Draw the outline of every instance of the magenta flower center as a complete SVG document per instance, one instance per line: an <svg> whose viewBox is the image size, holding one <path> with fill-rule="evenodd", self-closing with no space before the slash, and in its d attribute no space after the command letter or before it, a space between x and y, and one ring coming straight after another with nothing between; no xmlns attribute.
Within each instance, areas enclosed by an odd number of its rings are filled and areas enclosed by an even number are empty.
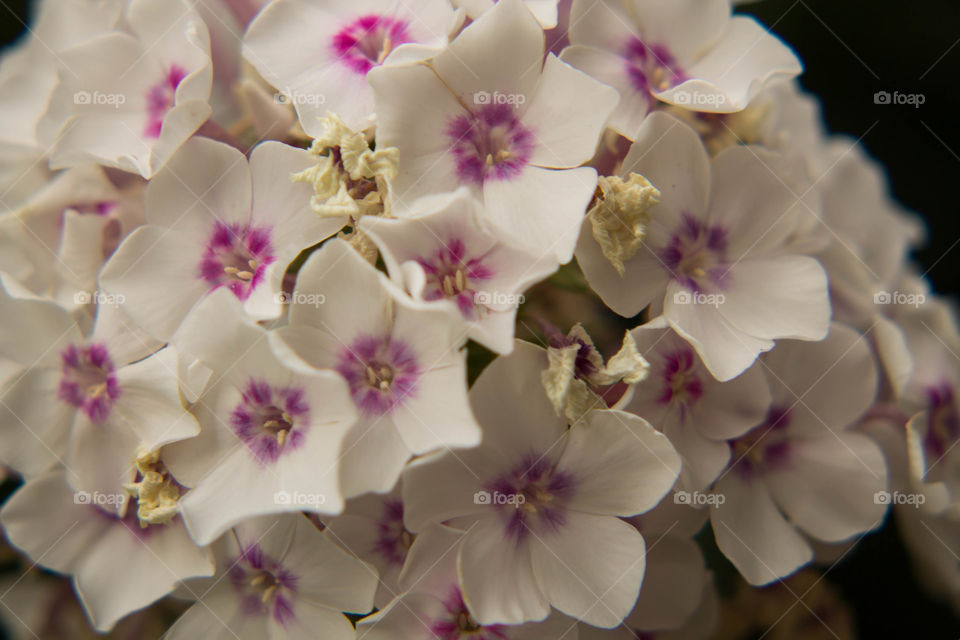
<svg viewBox="0 0 960 640"><path fill-rule="evenodd" d="M663 362L661 371L662 391L656 400L661 404L668 405L676 402L683 413L687 410L703 395L703 385L696 369L696 357L691 349L681 349L674 352L661 354Z"/></svg>
<svg viewBox="0 0 960 640"><path fill-rule="evenodd" d="M362 335L340 354L336 369L348 382L356 406L367 416L379 416L390 412L415 393L421 371L414 355L406 344L390 337L378 338Z"/></svg>
<svg viewBox="0 0 960 640"><path fill-rule="evenodd" d="M740 437L730 441L731 453L731 465L742 478L749 480L767 471L781 468L789 462L790 444L787 428L790 423L790 408L782 406L774 405L769 410L765 422Z"/></svg>
<svg viewBox="0 0 960 640"><path fill-rule="evenodd" d="M545 457L530 454L510 471L486 486L482 499L500 511L505 521L508 536L518 540L523 539L532 530L542 533L547 533L560 527L565 521L566 504L574 493L574 480L570 475L555 468L554 462Z"/></svg>
<svg viewBox="0 0 960 640"><path fill-rule="evenodd" d="M267 266L275 260L270 241L270 227L252 227L248 225L233 224L229 225L216 221L199 267L200 277L214 287L227 286L241 300L245 301L251 293L263 280Z"/></svg>
<svg viewBox="0 0 960 640"><path fill-rule="evenodd" d="M111 360L105 345L96 343L88 346L69 345L61 354L62 370L58 393L59 399L80 409L94 422L100 422L106 419L111 410L113 403L120 394L120 390L114 365Z"/></svg>
<svg viewBox="0 0 960 640"><path fill-rule="evenodd" d="M359 17L345 26L333 36L331 45L334 53L341 62L357 73L364 75L374 67L380 65L398 45L414 40L409 33L408 22L397 17L377 14L370 14Z"/></svg>
<svg viewBox="0 0 960 640"><path fill-rule="evenodd" d="M702 222L689 214L685 214L666 247L661 253L661 260L678 282L687 288L698 293L723 287L728 270L728 262L726 256L727 244L727 231L723 227Z"/></svg>
<svg viewBox="0 0 960 640"><path fill-rule="evenodd" d="M925 447L935 459L940 459L953 445L960 437L960 417L953 389L949 382L944 382L939 385L929 387L926 392L929 406L927 424L927 429L924 440Z"/></svg>
<svg viewBox="0 0 960 640"><path fill-rule="evenodd" d="M389 499L384 501L382 514L377 524L377 535L374 545L374 551L383 557L390 563L398 567L402 567L413 540L413 536L405 527L403 521L403 505L401 501Z"/></svg>
<svg viewBox="0 0 960 640"><path fill-rule="evenodd" d="M158 138L161 133L164 118L167 112L174 106L176 97L176 89L187 74L186 70L175 63L166 72L163 78L149 88L145 97L147 118L144 135L149 138Z"/></svg>
<svg viewBox="0 0 960 640"><path fill-rule="evenodd" d="M463 316L469 319L475 317L476 305L485 303L482 297L477 297L478 290L476 285L493 277L494 273L492 269L485 265L483 256L468 257L465 243L459 238L452 238L429 258L418 258L418 262L423 268L427 277L427 285L424 295L425 300L451 299L456 303Z"/></svg>
<svg viewBox="0 0 960 640"><path fill-rule="evenodd" d="M231 582L240 595L241 601L241 610L246 616L255 617L270 615L280 626L285 626L295 618L294 609L294 597L297 590L298 576L285 567L280 562L265 555L258 544L253 544L246 547L230 565L228 574Z"/></svg>
<svg viewBox="0 0 960 640"><path fill-rule="evenodd" d="M661 45L648 45L638 38L632 37L625 46L623 55L626 62L626 72L635 89L644 94L666 90L681 83L688 78L668 49Z"/></svg>
<svg viewBox="0 0 960 640"><path fill-rule="evenodd" d="M259 463L265 464L274 462L282 455L301 446L309 426L309 407L304 398L304 389L297 387L275 387L264 381L251 378L242 393L242 400L231 414L230 423L235 433L246 445Z"/></svg>
<svg viewBox="0 0 960 640"><path fill-rule="evenodd" d="M517 116L512 106L505 104L487 104L479 106L474 112L455 117L447 126L447 135L450 140L450 148L455 158L457 173L461 181L466 183L481 184L488 180L507 180L517 177L528 163L535 146L535 135Z"/></svg>
<svg viewBox="0 0 960 640"><path fill-rule="evenodd" d="M481 625L475 621L465 605L459 587L452 586L448 597L443 601L445 611L436 618L427 622L433 638L440 640L508 640L507 627L500 625Z"/></svg>

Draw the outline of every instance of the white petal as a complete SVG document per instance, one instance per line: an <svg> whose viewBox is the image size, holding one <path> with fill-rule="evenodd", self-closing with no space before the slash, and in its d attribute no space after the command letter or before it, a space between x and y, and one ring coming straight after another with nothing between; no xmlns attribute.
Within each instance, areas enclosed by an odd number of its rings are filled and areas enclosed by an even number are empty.
<svg viewBox="0 0 960 640"><path fill-rule="evenodd" d="M877 493L887 489L887 470L883 455L876 443L866 436L856 433L843 433L833 437L826 435L819 438L799 440L791 443L789 468L768 474L767 480L774 498L791 520L808 534L826 542L839 542L879 526L882 522L888 506L886 502L876 499Z"/></svg>
<svg viewBox="0 0 960 640"><path fill-rule="evenodd" d="M766 86L773 82L785 80L799 75L802 71L802 66L791 50L751 17L738 15L731 19L720 41L705 55L685 71L693 80L689 80L673 88L656 94L660 99L673 104L691 104L678 98L684 93L701 96L695 105L699 110L724 113L740 111Z"/></svg>
<svg viewBox="0 0 960 640"><path fill-rule="evenodd" d="M823 341L812 343L784 341L764 359L775 405L790 409L789 428L797 433L823 434L825 429L839 431L849 426L869 408L877 393L877 370L868 343L859 333L843 325L834 323L830 328L830 334Z"/></svg>
<svg viewBox="0 0 960 640"><path fill-rule="evenodd" d="M730 6L728 0L675 0L667 3L657 0L633 0L631 4L635 12L635 18L642 29L645 42L650 45L658 44L668 47L671 54L685 64L719 39L730 19Z"/></svg>
<svg viewBox="0 0 960 640"><path fill-rule="evenodd" d="M35 368L22 372L15 373L13 379L0 395L0 444L3 461L14 469L28 477L40 474L58 462L62 463L65 456L69 430L75 415L75 407L57 399L61 372L54 369Z"/></svg>
<svg viewBox="0 0 960 640"><path fill-rule="evenodd" d="M619 55L600 49L576 44L564 48L560 56L562 60L588 74L592 77L616 89L620 95L620 100L607 122L608 126L629 139L634 139L646 116L650 110L652 100L648 93L640 93L630 83L626 73L626 61Z"/></svg>
<svg viewBox="0 0 960 640"><path fill-rule="evenodd" d="M199 275L199 267L202 251L189 236L148 225L137 229L124 240L100 273L100 284L104 290L124 300L124 311L139 325L158 339L168 339L176 330L187 313L210 287Z"/></svg>
<svg viewBox="0 0 960 640"><path fill-rule="evenodd" d="M674 302L688 298L676 298L677 294L688 294L677 282L669 282L664 307L664 315L673 329L694 347L708 370L720 381L725 381L737 376L749 367L761 352L770 350L775 345L772 341L756 338L745 333L732 326L715 307L705 304L687 304Z"/></svg>
<svg viewBox="0 0 960 640"><path fill-rule="evenodd" d="M213 224L218 221L227 224L248 222L251 208L251 181L250 172L244 155L233 147L204 137L195 137L186 142L165 168L150 181L146 194L146 214L149 223L200 237L202 242L211 235Z"/></svg>
<svg viewBox="0 0 960 640"><path fill-rule="evenodd" d="M597 174L593 168L586 167L564 170L549 170L530 165L524 168L521 174L509 180L487 181L483 186L484 219L495 233L508 245L531 252L535 256L553 255L560 264L568 263L572 257L586 209L596 187Z"/></svg>
<svg viewBox="0 0 960 640"><path fill-rule="evenodd" d="M346 435L342 446L341 463L341 483L344 496L350 498L369 492L385 493L391 490L395 485L411 453L403 441L389 415L370 420L361 417Z"/></svg>
<svg viewBox="0 0 960 640"><path fill-rule="evenodd" d="M636 529L618 518L574 513L569 513L556 533L531 540L534 571L537 581L553 607L571 616L598 627L611 628L617 626L629 613L635 604L643 578L645 566L645 541Z"/></svg>
<svg viewBox="0 0 960 640"><path fill-rule="evenodd" d="M758 338L788 338L819 340L825 337L828 331L831 311L827 289L827 276L817 259L804 256L780 256L763 259L747 259L735 265L728 273L729 285L724 289L719 311L736 329Z"/></svg>
<svg viewBox="0 0 960 640"><path fill-rule="evenodd" d="M531 546L529 542L514 543L506 538L503 526L497 517L480 519L467 533L460 551L458 564L464 601L475 619L482 624L502 623L517 624L527 621L544 619L549 613L549 603L539 579L535 578L531 555Z"/></svg>
<svg viewBox="0 0 960 640"><path fill-rule="evenodd" d="M296 183L291 180L291 175L314 165L317 160L308 151L273 141L266 141L256 146L249 157L253 187L252 224L271 226L271 244L276 251L283 251L291 247L296 253L338 232L342 226L342 220L335 218L320 218L309 207L310 198L313 194L312 185L302 182Z"/></svg>
<svg viewBox="0 0 960 640"><path fill-rule="evenodd" d="M194 436L199 432L199 426L195 418L183 409L180 401L177 377L177 355L173 347L168 347L139 362L119 369L117 373L117 379L122 391L113 408L146 448L150 450L171 442Z"/></svg>
<svg viewBox="0 0 960 640"><path fill-rule="evenodd" d="M642 418L621 411L597 410L588 413L584 421L573 426L558 468L572 475L574 483L574 495L568 506L573 510L596 514L630 516L652 509L673 485L680 470L681 459L666 437L655 430Z"/></svg>
<svg viewBox="0 0 960 640"><path fill-rule="evenodd" d="M518 0L502 0L475 22L464 29L445 50L434 59L433 66L459 99L466 104L474 104L473 93L483 91L525 96L530 104L541 71L545 42L543 31L528 9Z"/></svg>
<svg viewBox="0 0 960 640"><path fill-rule="evenodd" d="M368 81L373 88L378 117L377 132L378 144L399 149L399 172L391 185L392 204L398 217L408 214L417 196L455 191L459 184L454 157L450 151L451 141L445 132L453 119L466 113L464 109L430 69L421 65L406 67L381 67L368 73Z"/></svg>
<svg viewBox="0 0 960 640"><path fill-rule="evenodd" d="M674 629L680 627L696 610L701 602L704 585L708 577L703 555L698 546L692 539L681 536L667 534L659 538L648 537L648 545L646 557L646 569L641 590L636 606L625 622L628 627L640 629Z"/></svg>
<svg viewBox="0 0 960 640"><path fill-rule="evenodd" d="M786 520L778 509L765 485L761 482L745 482L732 472L717 484L716 493L725 497L724 503L718 507L711 507L711 519L718 546L751 585L762 585L788 575L812 559L812 550L807 542Z"/></svg>
<svg viewBox="0 0 960 640"><path fill-rule="evenodd" d="M419 378L414 396L406 399L403 404L395 409L393 415L394 424L410 451L417 455L442 447L471 447L480 443L481 432L471 412L467 394L465 358L458 358L456 364L438 367L427 372Z"/></svg>
<svg viewBox="0 0 960 640"><path fill-rule="evenodd" d="M299 272L295 293L304 295L305 302L299 304L300 296L296 295L289 311L291 325L304 324L320 329L336 338L345 349L357 335L383 336L388 333L391 301L389 296L382 286L379 273L345 242L335 238L309 257ZM310 304L311 299L321 300L315 294L322 294L322 304Z"/></svg>
<svg viewBox="0 0 960 640"><path fill-rule="evenodd" d="M289 552L283 557L283 562L298 574L297 588L299 596L335 611L366 612L373 608L373 599L377 584L377 574L374 568L346 553L327 536L320 532L307 518L298 517Z"/></svg>
<svg viewBox="0 0 960 640"><path fill-rule="evenodd" d="M532 164L548 168L565 168L578 166L589 160L593 156L607 120L619 100L617 91L601 83L550 54L546 60L541 78L534 94L527 105L523 117L524 122L534 129L538 143L529 159Z"/></svg>

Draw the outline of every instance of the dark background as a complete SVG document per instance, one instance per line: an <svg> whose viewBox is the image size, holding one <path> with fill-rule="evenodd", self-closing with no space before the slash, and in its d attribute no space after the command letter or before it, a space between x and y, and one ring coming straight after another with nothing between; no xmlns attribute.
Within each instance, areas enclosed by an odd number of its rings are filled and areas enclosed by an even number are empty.
<svg viewBox="0 0 960 640"><path fill-rule="evenodd" d="M868 151L887 167L892 196L925 219L929 230L927 244L916 253L917 262L939 292L956 296L960 287L957 275L960 264L960 129L957 125L960 71L960 2L956 0L926 0L920 3L885 0L762 0L739 8L755 15L795 49L807 68L801 80L805 89L821 98L828 130L859 138ZM890 521L881 533L867 537L846 559L828 573L827 578L853 607L860 638L877 639L899 637L927 640L957 640L960 636L960 623L945 606L927 597L914 580L908 559ZM0 44L16 38L28 23L27 0L0 0ZM926 102L918 108L907 105L876 105L873 96L878 91L924 94Z"/></svg>

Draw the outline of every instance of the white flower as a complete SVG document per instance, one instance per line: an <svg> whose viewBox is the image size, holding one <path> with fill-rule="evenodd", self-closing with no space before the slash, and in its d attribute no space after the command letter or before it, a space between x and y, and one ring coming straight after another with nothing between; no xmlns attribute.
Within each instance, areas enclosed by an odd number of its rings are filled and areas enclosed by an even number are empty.
<svg viewBox="0 0 960 640"><path fill-rule="evenodd" d="M288 264L303 250L337 231L342 224L336 220L321 220L309 209L310 185L290 183L290 175L311 163L308 152L273 141L259 144L250 155L249 166L244 155L232 147L204 138L191 138L160 174L150 181L146 195L146 224L133 232L119 247L100 275L101 287L112 294L125 296L125 310L145 329L162 340L170 337L196 302L215 289L228 288L244 305L244 310L256 319L274 318L281 313L281 283Z"/></svg>
<svg viewBox="0 0 960 640"><path fill-rule="evenodd" d="M755 364L734 379L720 383L705 368L692 346L669 330L641 326L631 332L639 350L650 363L651 370L647 380L635 386L633 396L624 409L643 417L668 437L685 462L681 475L685 489L704 491L728 465L731 455L726 440L740 436L763 421L767 414L771 400L769 387L760 364Z"/></svg>
<svg viewBox="0 0 960 640"><path fill-rule="evenodd" d="M375 570L345 553L319 531L303 516L291 514L279 518L265 517L251 519L238 526L218 543L218 572L216 578L197 585L198 600L170 629L164 637L171 640L255 638L294 639L321 637L325 640L352 640L356 637L352 624L341 612L366 612L371 609L376 582Z"/></svg>
<svg viewBox="0 0 960 640"><path fill-rule="evenodd" d="M729 0L573 0L570 19L570 45L561 54L562 59L618 90L622 98L610 121L610 126L632 140L645 115L656 106L658 100L697 111L723 113L740 111L769 83L797 76L803 69L792 51L751 17L731 16Z"/></svg>
<svg viewBox="0 0 960 640"><path fill-rule="evenodd" d="M94 165L82 165L59 173L33 195L1 226L15 237L26 256L17 269L10 272L19 282L38 295L49 297L68 309L75 310L86 305L94 305L102 298L97 291L97 277L100 269L126 235L143 221L143 181L132 177L117 187L102 168ZM91 317L96 307L89 306Z"/></svg>
<svg viewBox="0 0 960 640"><path fill-rule="evenodd" d="M461 592L457 566L459 546L463 536L461 532L439 525L433 525L418 535L403 571L403 582L410 587L375 614L358 622L358 634L366 640L393 640L397 638L408 640L434 640L439 637L448 640L535 640L547 638L554 640L577 640L577 622L555 612L544 621L511 626L501 624L483 625L474 620Z"/></svg>
<svg viewBox="0 0 960 640"><path fill-rule="evenodd" d="M343 513L328 519L324 518L325 530L331 539L348 552L376 568L380 580L374 604L381 609L401 591L399 577L416 536L406 530L403 520L403 507L399 485L387 494L367 494L348 501Z"/></svg>
<svg viewBox="0 0 960 640"><path fill-rule="evenodd" d="M74 587L95 628L102 632L109 631L120 618L155 601L171 592L181 580L214 574L213 558L209 551L195 545L180 522L141 528L132 508L122 518L97 506L101 498L113 498L113 494L85 494L69 489L64 470L53 470L31 480L17 491L6 503L0 513L0 521L9 540L37 563L55 571L72 575Z"/></svg>
<svg viewBox="0 0 960 640"><path fill-rule="evenodd" d="M932 299L901 318L908 352L912 357L913 370L898 402L909 419L906 426L906 446L909 489L925 495L924 510L929 513L942 513L956 519L960 514L960 449L957 445L960 440L960 366L954 354L960 353L960 336L953 308L941 300Z"/></svg>
<svg viewBox="0 0 960 640"><path fill-rule="evenodd" d="M654 507L676 480L681 460L665 437L636 416L617 411L593 411L571 429L555 412L540 385L540 375L547 365L545 352L527 343L518 343L512 355L496 359L484 372L471 390L472 404L485 433L479 448L464 452L435 454L413 461L404 474L405 520L409 529L418 533L429 524L451 520L467 531L457 558L463 596L473 618L481 624L513 624L544 619L552 607L598 627L616 627L633 608L644 572L644 540L636 529L618 518L644 512Z"/></svg>
<svg viewBox="0 0 960 640"><path fill-rule="evenodd" d="M65 64L65 51L113 28L120 16L123 0L55 0L36 3L34 21L21 41L4 51L0 71L0 109L4 115L0 122L0 204L4 209L16 207L40 188L50 175L45 158L60 122L53 127L44 117L49 107L58 81L58 68Z"/></svg>
<svg viewBox="0 0 960 640"><path fill-rule="evenodd" d="M679 638L684 640L702 637L692 634L694 626L707 626L712 633L711 620L700 621L702 609L710 605L711 596L716 597L712 574L707 570L703 554L693 538L706 522L706 513L668 499L647 513L627 520L645 536L648 543L644 581L636 606L620 626L605 633L586 625L580 625L580 640L622 640Z"/></svg>
<svg viewBox="0 0 960 640"><path fill-rule="evenodd" d="M616 92L558 60L552 53L544 61L544 33L520 0L503 0L468 27L427 65L381 67L368 75L377 103L378 143L399 148L400 168L391 190L393 210L398 217L411 215L415 198L453 191L464 185L483 203L484 222L507 243L568 262L571 257L579 225L597 181L593 168L577 168L593 156L605 121L616 102Z"/></svg>
<svg viewBox="0 0 960 640"><path fill-rule="evenodd" d="M730 442L732 461L714 487L714 494L724 497L710 505L710 516L718 545L750 584L765 584L790 573L811 560L813 551L802 532L822 542L839 543L881 525L888 504L875 496L887 488L887 467L881 450L872 439L849 429L874 402L878 377L869 346L857 332L835 323L826 339L818 343L782 342L763 359L773 398L766 422Z"/></svg>
<svg viewBox="0 0 960 640"><path fill-rule="evenodd" d="M439 448L476 446L481 433L470 410L466 392L465 353L460 350L465 332L442 310L430 309L427 304L410 299L342 240L333 239L313 255L300 270L289 313L289 325L278 332L299 356L316 367L335 370L346 380L360 416L344 444L342 487L346 498L370 491L387 492L394 486L411 453L422 454Z"/></svg>
<svg viewBox="0 0 960 640"><path fill-rule="evenodd" d="M69 61L67 69L60 71L60 83L52 97L51 122L62 125L51 159L53 169L93 162L139 174L146 178L152 177L212 113L208 103L212 79L208 30L200 17L184 0L130 0L124 18L132 33L117 30L102 34L63 52L60 56Z"/></svg>
<svg viewBox="0 0 960 640"><path fill-rule="evenodd" d="M18 364L18 371L5 382L0 395L0 440L4 461L28 477L36 476L58 462L67 464L71 483L83 491L115 492L136 473L132 463L140 446L150 450L167 443L197 434L197 423L180 403L176 374L177 358L173 348L165 347L138 333L119 308L109 305L100 306L92 334L85 336L67 311L48 301L12 297L7 291L0 290L3 303L0 315L0 354Z"/></svg>
<svg viewBox="0 0 960 640"><path fill-rule="evenodd" d="M278 89L277 101L293 103L304 130L313 137L320 137L319 118L329 110L338 113L351 128L364 129L372 124L374 107L372 91L367 83L367 72L388 62L388 58L415 61L427 56L446 43L448 33L454 26L454 11L447 0L358 0L348 3L335 0L274 0L265 6L250 26L244 38L244 56L263 77Z"/></svg>
<svg viewBox="0 0 960 640"><path fill-rule="evenodd" d="M787 242L797 223L797 199L786 184L773 173L762 150L739 146L727 149L711 161L696 133L680 121L659 111L649 116L623 163L622 174L639 173L661 192L660 202L651 207L643 245L633 257L623 262L624 274L620 275L603 255L588 229L584 231L577 249L577 259L592 287L614 311L629 318L651 304L664 315L655 322L670 326L694 347L709 371L719 380L729 380L748 368L758 354L773 347L775 338L819 340L827 333L830 311L825 272L816 259L798 254Z"/></svg>
<svg viewBox="0 0 960 640"><path fill-rule="evenodd" d="M259 514L306 511L337 514L344 507L339 482L341 445L356 416L345 384L335 372L314 370L287 351L278 348L268 333L244 317L238 301L228 291L218 291L207 298L190 316L174 340L180 349L213 370L214 380L194 406L202 427L199 438L168 449L167 464L181 483L192 488L180 502L185 521L194 538L206 545L235 523Z"/></svg>
<svg viewBox="0 0 960 640"><path fill-rule="evenodd" d="M496 352L505 353L512 349L517 309L527 288L555 271L557 264L550 256L537 257L501 244L481 226L476 203L466 189L460 189L445 202L440 201L435 208L408 219L363 218L360 227L378 246L392 278L403 286L415 299L430 302L436 307L444 309L467 327L467 336Z"/></svg>

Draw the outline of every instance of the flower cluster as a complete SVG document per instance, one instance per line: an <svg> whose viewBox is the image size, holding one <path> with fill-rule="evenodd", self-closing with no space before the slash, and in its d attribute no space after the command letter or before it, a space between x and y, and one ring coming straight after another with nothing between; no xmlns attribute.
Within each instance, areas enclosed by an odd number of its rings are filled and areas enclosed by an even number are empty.
<svg viewBox="0 0 960 640"><path fill-rule="evenodd" d="M93 628L106 633L128 615L173 595L193 601L165 638L573 640L710 637L719 597L696 537L708 524L720 550L750 585L770 584L881 526L891 506L930 582L960 605L960 567L945 554L960 538L960 334L949 304L935 296L907 260L922 227L888 197L881 171L854 142L824 133L816 104L794 81L802 66L788 46L725 0L52 0L41 3L31 35L3 55L0 101L0 465L22 482L0 511L5 538L33 563L69 576ZM20 626L47 615L39 599L14 615Z"/></svg>

